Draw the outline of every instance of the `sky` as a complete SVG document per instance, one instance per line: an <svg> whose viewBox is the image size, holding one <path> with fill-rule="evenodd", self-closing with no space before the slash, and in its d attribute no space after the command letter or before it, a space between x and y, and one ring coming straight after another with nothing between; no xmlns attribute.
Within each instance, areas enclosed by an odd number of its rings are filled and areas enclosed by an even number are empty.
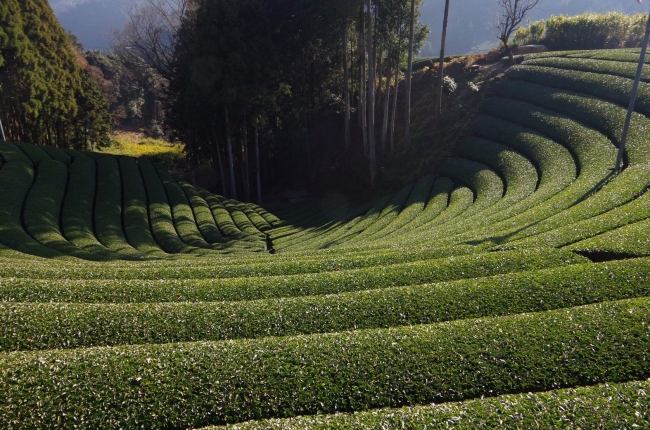
<svg viewBox="0 0 650 430"><path fill-rule="evenodd" d="M87 50L109 50L112 32L122 27L128 15L129 10L139 0L48 0L63 27L76 35ZM497 44L496 33L493 28L497 11L496 0L450 0L450 13L446 52L451 55L486 51ZM650 0L641 5L635 0L541 0L540 4L530 14L529 18L534 21L556 15L573 15L585 12L605 12L614 10L629 13L648 12L650 8ZM434 56L439 52L445 0L424 0L424 4L421 8L423 22L427 23L431 29L431 35L419 56Z"/></svg>

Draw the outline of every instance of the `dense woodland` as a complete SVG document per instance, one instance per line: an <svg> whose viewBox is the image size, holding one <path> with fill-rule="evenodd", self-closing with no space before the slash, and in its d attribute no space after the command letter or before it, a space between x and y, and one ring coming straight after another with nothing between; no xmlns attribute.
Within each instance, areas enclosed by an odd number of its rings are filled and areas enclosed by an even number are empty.
<svg viewBox="0 0 650 430"><path fill-rule="evenodd" d="M69 42L68 37L59 25L46 0L7 0L0 3L0 119L7 139L51 146L86 148L90 138L98 144L106 143L112 127L105 100L97 84L81 59L77 57ZM88 128L93 132L87 136Z"/></svg>
<svg viewBox="0 0 650 430"><path fill-rule="evenodd" d="M419 0L310 1L306 0L147 0L132 10L125 28L114 36L113 53L85 51L74 35L64 33L45 0L9 1L0 6L0 116L7 139L45 145L87 149L90 143L106 145L113 126L143 130L147 135L181 141L186 145L190 167L209 166L218 193L247 201L261 201L262 190L309 189L322 173L325 158L343 157L356 160L352 165L367 187L376 183L380 164L413 149L409 120L412 53L417 53L429 36L428 27L420 22ZM618 15L607 18L555 19L533 23L514 33L513 44L543 43L560 50L572 34L587 35L592 45L577 48L638 46L643 19ZM444 93L439 69L431 72L430 96ZM599 32L617 36L600 43ZM442 109L438 100L434 111Z"/></svg>
<svg viewBox="0 0 650 430"><path fill-rule="evenodd" d="M402 62L408 50L408 34L410 18L410 2L402 0L367 2L322 1L318 2L295 0L280 2L252 0L203 2L189 14L179 31L173 56L169 89L169 125L181 135L192 158L211 160L221 173L224 193L249 200L251 191L250 161L262 150L262 163L274 162L300 176L307 177L315 146L334 143L342 151L348 149L354 137L359 136L369 163L370 176L374 180L377 153L393 152L398 137L389 131L389 118L395 123L395 106L389 116L389 91L394 96ZM415 33L416 48L427 38L427 28L416 24ZM323 141L333 130L339 142ZM381 109L386 122L375 123Z"/></svg>

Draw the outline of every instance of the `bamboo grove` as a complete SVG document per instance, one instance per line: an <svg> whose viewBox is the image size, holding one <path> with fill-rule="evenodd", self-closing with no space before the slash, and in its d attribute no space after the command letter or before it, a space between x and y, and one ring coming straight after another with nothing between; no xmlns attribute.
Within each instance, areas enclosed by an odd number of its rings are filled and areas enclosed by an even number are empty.
<svg viewBox="0 0 650 430"><path fill-rule="evenodd" d="M169 89L168 123L187 144L191 159L195 162L207 160L220 171L223 195L249 200L260 187L260 169L265 176L273 175L274 170L290 168L291 176L306 177L322 143L319 137L323 128L338 138L332 144L343 150L362 150L370 166L363 166L374 180L377 154L392 153L403 136L395 136L395 121L402 113L397 111L397 90L409 46L409 24L411 20L411 0L346 1L340 0L236 0L210 0L197 2L187 13L176 35ZM428 28L419 22L416 12L413 43L417 51L428 35Z"/></svg>
<svg viewBox="0 0 650 430"><path fill-rule="evenodd" d="M98 144L106 143L112 125L105 101L97 85L85 68L86 64L73 51L68 36L60 26L46 0L3 0L0 4L0 119L7 139L49 146L84 148L91 137Z"/></svg>

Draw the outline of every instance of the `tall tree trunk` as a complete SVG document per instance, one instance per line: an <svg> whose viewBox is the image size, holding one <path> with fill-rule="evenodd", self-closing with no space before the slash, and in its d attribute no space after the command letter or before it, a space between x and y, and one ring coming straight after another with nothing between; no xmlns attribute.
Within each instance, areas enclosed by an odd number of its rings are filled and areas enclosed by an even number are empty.
<svg viewBox="0 0 650 430"><path fill-rule="evenodd" d="M399 53L398 55L396 69L394 90L392 110L390 130L390 151L393 155L395 151L395 125L397 110L398 90L399 84L400 68Z"/></svg>
<svg viewBox="0 0 650 430"><path fill-rule="evenodd" d="M242 149L243 177L244 175L243 181L245 201L250 203L250 177L249 173L248 152L247 129L247 123L246 116L244 113L244 118L242 140Z"/></svg>
<svg viewBox="0 0 650 430"><path fill-rule="evenodd" d="M259 137L257 125L254 126L255 138L254 136L255 141L256 163L256 175L257 197L257 202L260 206L262 203L261 180L260 163Z"/></svg>
<svg viewBox="0 0 650 430"><path fill-rule="evenodd" d="M388 125L389 115L389 109L391 88L392 72L392 68L390 63L387 57L388 69L388 75L386 79L386 84L385 89L383 111L383 118L381 138L381 153L384 154L386 153Z"/></svg>
<svg viewBox="0 0 650 430"><path fill-rule="evenodd" d="M227 145L229 160L230 179L231 193L230 197L237 200L237 191L235 175L234 161L232 143L232 139L230 127L229 122L228 109L226 106L225 111L226 130L227 140Z"/></svg>
<svg viewBox="0 0 650 430"><path fill-rule="evenodd" d="M345 150L349 148L351 139L350 134L350 96L348 54L348 25L347 18L344 18L343 50L344 64L344 91L345 109L344 134Z"/></svg>
<svg viewBox="0 0 650 430"><path fill-rule="evenodd" d="M368 150L367 122L367 108L366 101L367 97L366 70L366 38L364 8L362 3L361 9L360 20L359 49L360 61L360 102L361 111L360 113L361 119L361 127L363 144L364 154L367 157L369 153Z"/></svg>
<svg viewBox="0 0 650 430"><path fill-rule="evenodd" d="M440 55L438 77L437 94L435 110L435 119L436 127L440 126L442 103L442 95L444 75L444 63L446 39L449 9L450 0L446 0L443 22L443 28L442 33Z"/></svg>
<svg viewBox="0 0 650 430"><path fill-rule="evenodd" d="M216 130L213 130L213 136L214 142L213 142L217 158L218 163L221 182L222 188L222 196L226 196L227 192L226 177L222 158L221 151L219 147L217 135Z"/></svg>
<svg viewBox="0 0 650 430"><path fill-rule="evenodd" d="M369 151L369 161L370 179L371 185L375 184L377 170L376 161L375 123L375 84L376 86L375 71L376 66L375 57L373 35L372 1L367 0L368 34L369 71L368 98L368 129Z"/></svg>
<svg viewBox="0 0 650 430"><path fill-rule="evenodd" d="M411 107L411 92L412 70L413 54L414 32L415 6L415 0L411 0L411 7L409 27L409 37L408 58L408 62L406 80L406 97L405 120L405 145L409 146L411 142L411 131L410 127Z"/></svg>

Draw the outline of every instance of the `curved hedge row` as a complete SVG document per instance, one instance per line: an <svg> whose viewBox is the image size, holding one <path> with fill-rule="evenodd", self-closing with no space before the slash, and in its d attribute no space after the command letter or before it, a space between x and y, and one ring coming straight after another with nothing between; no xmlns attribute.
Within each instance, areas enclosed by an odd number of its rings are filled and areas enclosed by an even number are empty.
<svg viewBox="0 0 650 430"><path fill-rule="evenodd" d="M108 346L126 344L163 343L295 335L436 323L444 321L544 311L600 302L650 296L650 258L607 263L578 265L439 283L363 291L323 296L312 296L237 302L198 302L115 304L31 303L0 302L0 351Z"/></svg>
<svg viewBox="0 0 650 430"><path fill-rule="evenodd" d="M234 301L330 294L470 278L582 263L588 260L573 253L550 249L531 250L523 250L454 256L433 260L426 260L381 267L376 267L309 274L263 277L212 279L165 279L155 278L151 280L82 280L15 278L3 278L0 282L0 300L10 302L25 302L29 301L46 302L58 300L64 302L108 303L186 301Z"/></svg>
<svg viewBox="0 0 650 430"><path fill-rule="evenodd" d="M289 430L324 430L328 429L355 430L422 428L497 428L554 428L561 426L580 428L650 428L650 405L647 394L650 390L650 381L646 380L539 392L505 395L492 398L484 398L458 402L407 407L396 409L389 408L355 413L345 413L253 421L227 426L234 430L276 429Z"/></svg>
<svg viewBox="0 0 650 430"><path fill-rule="evenodd" d="M67 426L76 421L93 428L196 426L274 417L361 410L399 405L451 401L516 392L537 391L604 382L621 382L648 377L650 373L648 354L650 343L646 328L650 322L650 299L638 299L592 305L564 310L419 326L304 336L230 341L211 343L200 342L173 344L7 353L0 355L0 378L5 396L0 397L0 422L17 426Z"/></svg>

